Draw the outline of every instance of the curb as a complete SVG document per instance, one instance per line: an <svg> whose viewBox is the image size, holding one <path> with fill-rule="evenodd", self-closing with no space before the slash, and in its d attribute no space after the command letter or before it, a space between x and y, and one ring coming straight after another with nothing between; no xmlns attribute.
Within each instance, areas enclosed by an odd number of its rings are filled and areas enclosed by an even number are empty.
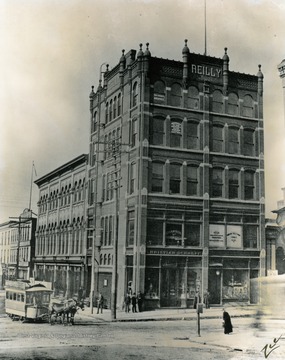
<svg viewBox="0 0 285 360"><path fill-rule="evenodd" d="M100 318L97 318L91 315L84 315L83 317L94 319L94 321L98 320L106 322L140 322L161 321L186 321L197 320L197 316L188 316L168 317L148 318L133 318L125 319L127 318L119 319L112 319L108 320ZM256 315L254 314L243 314L241 315L232 315L231 318L244 318L253 317ZM200 320L215 319L219 319L222 317L213 315L214 316L209 316L201 317Z"/></svg>

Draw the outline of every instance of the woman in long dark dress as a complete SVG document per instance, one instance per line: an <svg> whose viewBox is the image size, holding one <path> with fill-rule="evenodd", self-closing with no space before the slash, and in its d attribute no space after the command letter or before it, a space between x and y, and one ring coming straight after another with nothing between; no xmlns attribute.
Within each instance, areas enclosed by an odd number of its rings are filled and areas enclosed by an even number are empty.
<svg viewBox="0 0 285 360"><path fill-rule="evenodd" d="M223 309L223 317L224 325L223 323L224 329L224 333L227 334L231 334L229 333L233 332L233 327L231 322L231 318L228 312Z"/></svg>

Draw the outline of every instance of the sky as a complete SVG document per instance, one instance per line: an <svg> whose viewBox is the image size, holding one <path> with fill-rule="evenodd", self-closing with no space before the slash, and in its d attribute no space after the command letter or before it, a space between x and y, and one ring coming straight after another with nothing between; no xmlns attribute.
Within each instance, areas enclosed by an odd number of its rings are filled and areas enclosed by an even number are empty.
<svg viewBox="0 0 285 360"><path fill-rule="evenodd" d="M199 0L6 0L0 0L0 67L1 71L0 90L0 223L8 221L10 217L16 217L29 206L31 193L31 208L37 214L38 187L32 182L79 155L88 152L89 140L89 96L92 85L98 86L101 64L108 63L111 69L118 64L123 48L126 52L132 49L139 50L139 44L149 42L152 56L160 57L182 61L182 50L186 38L191 52L203 54L205 49L204 1ZM256 75L260 63L264 77L265 174L266 196L266 217L276 218L272 213L282 196L281 188L285 186L285 159L283 155L285 142L283 89L277 66L285 57L285 0L208 0L206 8L207 28L207 55L222 57L227 46L230 59L230 70ZM36 173L31 170L34 161Z"/></svg>

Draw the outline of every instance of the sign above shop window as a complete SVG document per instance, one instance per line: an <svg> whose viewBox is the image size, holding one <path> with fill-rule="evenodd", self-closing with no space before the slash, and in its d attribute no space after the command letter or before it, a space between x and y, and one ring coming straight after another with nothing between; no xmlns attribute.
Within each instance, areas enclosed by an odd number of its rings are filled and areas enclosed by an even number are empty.
<svg viewBox="0 0 285 360"><path fill-rule="evenodd" d="M211 224L210 225L209 246L212 247L224 247L225 245L225 225Z"/></svg>
<svg viewBox="0 0 285 360"><path fill-rule="evenodd" d="M241 249L242 247L242 226L232 225L228 225L227 228L227 247L230 248Z"/></svg>

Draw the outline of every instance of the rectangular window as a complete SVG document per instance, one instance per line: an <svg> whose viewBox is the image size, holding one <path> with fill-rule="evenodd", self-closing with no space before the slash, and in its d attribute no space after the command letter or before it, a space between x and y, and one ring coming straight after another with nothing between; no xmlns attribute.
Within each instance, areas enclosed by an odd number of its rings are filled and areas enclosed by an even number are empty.
<svg viewBox="0 0 285 360"><path fill-rule="evenodd" d="M128 214L128 241L127 245L129 246L133 246L134 245L134 241L135 223L135 211L130 211Z"/></svg>
<svg viewBox="0 0 285 360"><path fill-rule="evenodd" d="M230 154L238 154L239 152L239 133L238 129L233 128L229 128L228 130L228 134L229 146L228 150Z"/></svg>
<svg viewBox="0 0 285 360"><path fill-rule="evenodd" d="M165 135L165 131L164 126L165 128L165 123L164 119L160 118L154 118L151 123L150 134L150 143L154 145L163 145L164 143Z"/></svg>
<svg viewBox="0 0 285 360"><path fill-rule="evenodd" d="M188 196L197 195L198 191L198 184L197 171L197 167L195 166L188 166L187 169L187 188L186 192Z"/></svg>
<svg viewBox="0 0 285 360"><path fill-rule="evenodd" d="M181 122L173 121L171 123L170 146L173 147L181 147L182 139L182 126Z"/></svg>
<svg viewBox="0 0 285 360"><path fill-rule="evenodd" d="M136 165L134 162L132 165L131 163L130 172L130 194L133 194L135 190L135 181L136 169Z"/></svg>
<svg viewBox="0 0 285 360"><path fill-rule="evenodd" d="M184 246L200 246L200 224L188 223L186 223L184 229Z"/></svg>
<svg viewBox="0 0 285 360"><path fill-rule="evenodd" d="M244 130L243 134L244 142L244 155L249 156L254 156L254 131L250 130Z"/></svg>
<svg viewBox="0 0 285 360"><path fill-rule="evenodd" d="M213 169L212 172L212 197L222 197L223 195L223 170L221 169Z"/></svg>
<svg viewBox="0 0 285 360"><path fill-rule="evenodd" d="M137 121L135 118L131 123L131 147L132 147L136 146L137 138L137 132L138 134L137 127Z"/></svg>
<svg viewBox="0 0 285 360"><path fill-rule="evenodd" d="M162 245L163 243L163 221L161 220L156 219L152 220L148 219L147 226L147 245L151 246L156 245Z"/></svg>
<svg viewBox="0 0 285 360"><path fill-rule="evenodd" d="M180 174L180 165L174 164L170 164L170 194L176 194L180 193L180 181L181 183Z"/></svg>
<svg viewBox="0 0 285 360"><path fill-rule="evenodd" d="M168 223L166 225L166 231L165 242L166 246L182 246L182 224Z"/></svg>
<svg viewBox="0 0 285 360"><path fill-rule="evenodd" d="M197 149L199 148L198 143L199 145L198 139L199 141L198 134L198 124L189 122L187 125L187 148L190 149Z"/></svg>
<svg viewBox="0 0 285 360"><path fill-rule="evenodd" d="M244 196L245 200L253 200L254 198L254 189L255 191L254 182L254 174L251 172L245 172L244 175Z"/></svg>
<svg viewBox="0 0 285 360"><path fill-rule="evenodd" d="M213 129L213 136L212 143L213 141L212 147L214 152L223 152L223 128L219 126L214 126Z"/></svg>
<svg viewBox="0 0 285 360"><path fill-rule="evenodd" d="M239 172L237 171L229 171L229 197L230 199L234 199L239 198Z"/></svg>
<svg viewBox="0 0 285 360"><path fill-rule="evenodd" d="M109 246L112 245L113 241L113 218L111 215L109 218L109 239L108 244Z"/></svg>
<svg viewBox="0 0 285 360"><path fill-rule="evenodd" d="M163 164L159 163L152 163L152 172L151 191L154 192L159 192L159 193L163 192Z"/></svg>

